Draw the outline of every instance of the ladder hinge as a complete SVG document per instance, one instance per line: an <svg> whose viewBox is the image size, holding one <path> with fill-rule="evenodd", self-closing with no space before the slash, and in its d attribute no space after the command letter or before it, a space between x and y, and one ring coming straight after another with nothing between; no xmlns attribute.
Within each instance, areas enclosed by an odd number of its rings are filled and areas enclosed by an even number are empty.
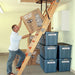
<svg viewBox="0 0 75 75"><path fill-rule="evenodd" d="M29 53L28 56L31 56L32 54L33 53Z"/></svg>
<svg viewBox="0 0 75 75"><path fill-rule="evenodd" d="M46 30L43 28L40 30L43 32Z"/></svg>
<svg viewBox="0 0 75 75"><path fill-rule="evenodd" d="M41 32L43 32L43 35L45 33L45 29L43 28L42 27Z"/></svg>

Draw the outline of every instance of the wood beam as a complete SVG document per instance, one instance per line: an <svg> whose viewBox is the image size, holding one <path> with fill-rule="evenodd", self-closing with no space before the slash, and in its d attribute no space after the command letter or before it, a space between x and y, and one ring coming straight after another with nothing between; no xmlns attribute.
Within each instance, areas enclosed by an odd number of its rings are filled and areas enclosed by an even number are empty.
<svg viewBox="0 0 75 75"><path fill-rule="evenodd" d="M40 3L40 0L21 0L21 2L33 2ZM49 3L55 0L48 0ZM43 3L47 2L45 1L47 0L43 0Z"/></svg>
<svg viewBox="0 0 75 75"><path fill-rule="evenodd" d="M36 2L36 0L21 0L21 2Z"/></svg>

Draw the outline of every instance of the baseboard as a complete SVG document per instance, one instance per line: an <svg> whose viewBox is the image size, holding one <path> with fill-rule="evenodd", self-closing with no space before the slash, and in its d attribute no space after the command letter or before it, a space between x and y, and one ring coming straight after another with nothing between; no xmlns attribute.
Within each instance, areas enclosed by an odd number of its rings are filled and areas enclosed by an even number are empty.
<svg viewBox="0 0 75 75"><path fill-rule="evenodd" d="M75 70L71 69L71 72L75 74Z"/></svg>
<svg viewBox="0 0 75 75"><path fill-rule="evenodd" d="M8 55L10 53L0 53L0 55Z"/></svg>

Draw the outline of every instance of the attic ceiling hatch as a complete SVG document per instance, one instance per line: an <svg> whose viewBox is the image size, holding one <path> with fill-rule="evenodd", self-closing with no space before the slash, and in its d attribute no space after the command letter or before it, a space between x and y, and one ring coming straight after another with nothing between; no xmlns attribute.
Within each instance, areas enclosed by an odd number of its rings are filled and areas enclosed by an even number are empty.
<svg viewBox="0 0 75 75"><path fill-rule="evenodd" d="M41 4L41 14L42 12L42 4L43 2L46 3L46 13L48 17L48 19L50 19L49 15L47 11L47 2L50 3L51 3L56 0L21 0L21 2L34 2L38 4Z"/></svg>

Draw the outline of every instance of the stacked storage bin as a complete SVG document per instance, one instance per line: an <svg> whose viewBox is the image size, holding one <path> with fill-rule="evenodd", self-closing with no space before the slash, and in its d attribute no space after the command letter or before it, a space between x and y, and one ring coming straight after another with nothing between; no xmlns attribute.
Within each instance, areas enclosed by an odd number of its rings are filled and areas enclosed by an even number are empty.
<svg viewBox="0 0 75 75"><path fill-rule="evenodd" d="M45 73L56 72L57 62L57 58L56 60L57 54L57 50L58 36L58 32L47 32L43 35L42 36L39 42L40 42L41 46L40 47L40 65L42 69L43 69Z"/></svg>
<svg viewBox="0 0 75 75"><path fill-rule="evenodd" d="M57 58L58 58L57 69L60 71L58 72L70 71L71 58L71 48L72 46L68 44L64 43L59 43L58 45L58 49Z"/></svg>

